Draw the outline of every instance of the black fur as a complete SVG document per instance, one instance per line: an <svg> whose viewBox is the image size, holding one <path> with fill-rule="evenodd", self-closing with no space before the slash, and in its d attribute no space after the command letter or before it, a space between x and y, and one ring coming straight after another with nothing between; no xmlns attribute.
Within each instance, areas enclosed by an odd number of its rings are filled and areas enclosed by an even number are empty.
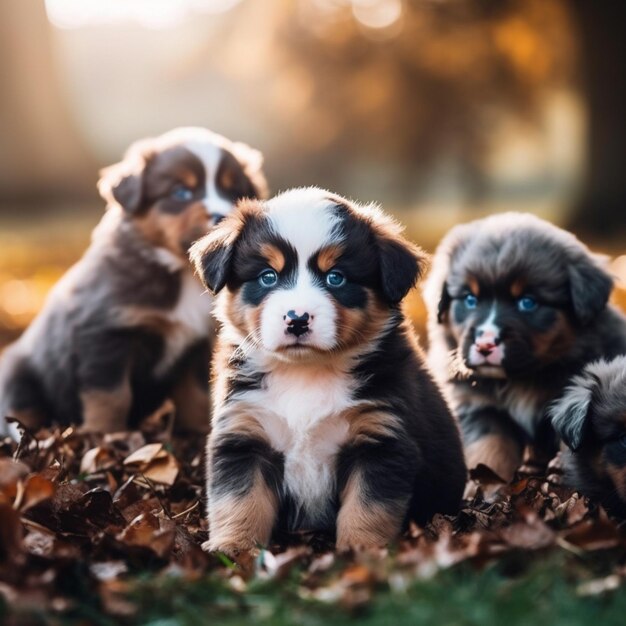
<svg viewBox="0 0 626 626"><path fill-rule="evenodd" d="M609 361L601 360L587 365L580 375L573 378L561 397L552 404L550 411L553 426L570 449L562 453L565 472L565 480L568 485L586 495L599 501L610 512L621 517L626 517L626 444L626 354Z"/></svg>
<svg viewBox="0 0 626 626"><path fill-rule="evenodd" d="M362 211L319 190L302 190L306 199L318 191L320 197L339 218L338 224L305 262L315 288L313 302L333 303L329 310L349 320L366 319L353 344L339 344L317 349L313 356L286 358L248 338L259 334L265 297L257 276L269 265L262 248L269 245L281 251L285 263L274 289L289 288L303 262L297 251L274 230L270 199L266 208L262 203L243 203L236 214L226 219L216 230L194 246L192 255L209 288L222 287L220 311L223 332L213 366L217 388L212 433L209 440L209 549L239 550L260 539L238 519L221 522L229 511L220 509L220 502L249 496L260 467L267 487L279 502L272 521L275 532L313 531L335 536L339 543L359 540L342 536L342 514L347 500L375 510L386 527L362 533L366 544L377 531L387 542L409 519L425 524L435 513L452 514L458 510L467 477L458 429L438 388L427 369L412 330L398 304L418 278L425 259L419 250L401 238L397 228L377 213ZM331 446L328 459L318 461L333 472L326 493L310 497L310 486L299 492L286 474L295 453L286 442L298 428L264 397L282 383L285 369L310 377L315 390L325 376L347 376L346 406L337 413L322 414L311 428L346 428L347 434L323 443ZM285 337L295 322L315 328L316 319L299 309L297 295L293 310L284 308ZM328 264L320 262L320 253L337 252L332 269L345 275L346 283L339 286L327 285ZM305 199L299 202L296 190L293 211L308 211ZM310 437L322 437L311 430ZM233 335L242 338L233 344ZM315 506L307 500L315 496ZM366 317L358 318L360 308Z"/></svg>
<svg viewBox="0 0 626 626"><path fill-rule="evenodd" d="M626 352L626 318L607 302L613 282L596 257L572 235L530 215L504 214L456 227L447 235L438 249L426 290L429 319L430 359L438 376L448 389L454 410L460 421L466 447L488 434L494 434L495 423L501 423L500 433L516 444L522 443L545 448L548 452L556 450L556 438L548 416L549 404L560 396L571 377L580 372L588 362L602 357L610 358ZM485 373L471 365L468 354L476 339L476 330L494 310L504 356L500 374ZM518 299L525 296L531 296L538 304L533 311L519 311ZM476 306L469 310L464 297L473 290L477 299ZM565 427L559 431L572 444L573 428Z"/></svg>

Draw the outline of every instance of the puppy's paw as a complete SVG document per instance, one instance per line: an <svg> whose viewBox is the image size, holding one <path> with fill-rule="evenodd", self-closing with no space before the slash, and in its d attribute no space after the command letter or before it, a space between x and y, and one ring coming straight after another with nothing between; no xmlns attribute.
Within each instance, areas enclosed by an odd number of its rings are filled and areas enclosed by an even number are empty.
<svg viewBox="0 0 626 626"><path fill-rule="evenodd" d="M201 549L208 553L220 552L231 558L236 559L245 553L254 554L258 553L258 549L254 542L248 541L236 541L230 538L217 537L211 537L206 541L201 544Z"/></svg>
<svg viewBox="0 0 626 626"><path fill-rule="evenodd" d="M351 525L343 524L338 527L337 534L336 549L338 552L359 551L369 551L379 549L388 545L397 536L396 528L389 528L386 533L383 527L375 528L360 527L357 525Z"/></svg>

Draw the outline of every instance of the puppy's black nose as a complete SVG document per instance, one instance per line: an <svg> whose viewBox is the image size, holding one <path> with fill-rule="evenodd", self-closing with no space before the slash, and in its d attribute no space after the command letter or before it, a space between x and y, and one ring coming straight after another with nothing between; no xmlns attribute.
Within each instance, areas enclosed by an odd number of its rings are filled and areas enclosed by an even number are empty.
<svg viewBox="0 0 626 626"><path fill-rule="evenodd" d="M216 225L223 220L226 216L221 214L212 214L212 217L213 225Z"/></svg>
<svg viewBox="0 0 626 626"><path fill-rule="evenodd" d="M287 324L287 333L292 334L299 337L309 331L309 314L305 312L301 315L297 315L294 310L290 310L285 317L285 320Z"/></svg>
<svg viewBox="0 0 626 626"><path fill-rule="evenodd" d="M291 310L286 314L290 321L289 323L298 322L308 323L310 315L306 312L301 315L297 315L294 310Z"/></svg>

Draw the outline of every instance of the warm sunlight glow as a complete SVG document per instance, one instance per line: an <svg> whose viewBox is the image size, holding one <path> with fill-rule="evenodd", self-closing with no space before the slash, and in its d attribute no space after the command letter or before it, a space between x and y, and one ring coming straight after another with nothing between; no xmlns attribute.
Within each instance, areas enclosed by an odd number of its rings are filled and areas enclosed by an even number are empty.
<svg viewBox="0 0 626 626"><path fill-rule="evenodd" d="M76 0L45 0L47 15L52 24L59 28L80 28L88 25L127 22L134 22L146 28L166 28L175 26L196 13L224 13L236 5L242 0Z"/></svg>
<svg viewBox="0 0 626 626"><path fill-rule="evenodd" d="M401 0L352 0L352 8L354 16L362 25L372 29L382 29L387 28L395 24L400 18L402 14L402 5Z"/></svg>

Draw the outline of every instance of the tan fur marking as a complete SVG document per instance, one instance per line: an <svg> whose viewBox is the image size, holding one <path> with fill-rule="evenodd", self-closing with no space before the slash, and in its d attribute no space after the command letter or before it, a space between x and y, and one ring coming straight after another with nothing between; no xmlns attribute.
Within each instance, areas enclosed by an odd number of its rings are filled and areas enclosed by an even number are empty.
<svg viewBox="0 0 626 626"><path fill-rule="evenodd" d="M354 443L362 443L374 440L380 437L388 437L393 435L396 427L398 426L398 419L394 416L388 413L377 410L373 410L369 407L365 406L357 406L347 410L343 416L349 424L349 440Z"/></svg>
<svg viewBox="0 0 626 626"><path fill-rule="evenodd" d="M333 268L343 251L341 246L336 245L326 247L320 251L317 261L319 269L323 272L326 272Z"/></svg>
<svg viewBox="0 0 626 626"><path fill-rule="evenodd" d="M239 498L229 495L215 497L209 496L208 518L209 522L209 540L202 545L203 549L210 551L218 550L235 557L241 552L254 549L258 544L267 545L270 539L272 530L276 521L278 506L277 496L267 485L258 469L252 489L243 497Z"/></svg>
<svg viewBox="0 0 626 626"><path fill-rule="evenodd" d="M284 269L285 263L285 259L283 254L277 247L273 245L268 243L264 243L261 247L260 251L262 255L266 258L269 264L272 268L278 272L280 272Z"/></svg>
<svg viewBox="0 0 626 626"><path fill-rule="evenodd" d="M338 342L343 348L349 348L359 345L365 346L375 338L380 332L389 318L389 310L378 302L371 291L367 290L368 301L365 309L349 309L335 303L337 336Z"/></svg>
<svg viewBox="0 0 626 626"><path fill-rule="evenodd" d="M206 212L206 208L202 202L196 202L191 204L182 212L178 214L161 213L155 208L150 209L145 215L135 218L134 222L137 228L146 240L156 246L166 248L171 252L187 261L187 245L192 242L198 240L209 231L209 217Z"/></svg>
<svg viewBox="0 0 626 626"><path fill-rule="evenodd" d="M470 290L473 295L478 297L480 294L480 284L478 280L473 276L469 276L468 279L468 286Z"/></svg>
<svg viewBox="0 0 626 626"><path fill-rule="evenodd" d="M341 495L341 506L337 520L337 550L342 551L351 549L383 547L399 535L406 510L406 502L400 502L384 506L379 503L367 501L364 495L364 489L362 479L359 473L355 473L349 479Z"/></svg>
<svg viewBox="0 0 626 626"><path fill-rule="evenodd" d="M223 170L222 170L220 174L220 178L219 182L222 188L228 190L232 188L235 182L235 173L232 169L228 168Z"/></svg>
<svg viewBox="0 0 626 626"><path fill-rule="evenodd" d="M546 362L552 362L569 352L576 339L572 328L562 311L557 311L557 319L549 330L543 333L535 333L532 337L534 354Z"/></svg>
<svg viewBox="0 0 626 626"><path fill-rule="evenodd" d="M130 383L127 379L121 386L114 390L91 390L81 393L81 399L83 410L83 428L88 431L104 433L117 432L127 429L127 421L132 399Z"/></svg>
<svg viewBox="0 0 626 626"><path fill-rule="evenodd" d="M503 479L509 482L513 477L515 472L521 464L523 459L523 449L514 441L507 437L499 435L488 435L478 440L467 445L465 449L465 456L468 469L474 468L481 463L487 466Z"/></svg>
<svg viewBox="0 0 626 626"><path fill-rule="evenodd" d="M188 170L183 170L179 172L180 177L185 185L191 189L195 189L198 183L197 176L192 172Z"/></svg>
<svg viewBox="0 0 626 626"><path fill-rule="evenodd" d="M229 432L254 438L270 444L265 430L254 415L258 411L258 407L253 404L242 402L236 402L231 409L221 413L213 424L214 430L219 431L219 436Z"/></svg>
<svg viewBox="0 0 626 626"><path fill-rule="evenodd" d="M522 296L525 290L526 286L525 281L521 279L517 279L511 284L510 288L510 292L513 298L518 298Z"/></svg>
<svg viewBox="0 0 626 626"><path fill-rule="evenodd" d="M245 336L250 332L247 328L246 321L246 311L248 307L243 301L241 291L239 291L234 294L226 291L222 297L226 299L226 303L225 307L229 322Z"/></svg>
<svg viewBox="0 0 626 626"><path fill-rule="evenodd" d="M209 231L209 217L207 213L205 205L201 202L197 202L189 205L182 213L176 215L170 214L158 214L157 220L164 235L164 241L167 248L176 254L182 255L186 261L188 252L187 245L194 241L198 240Z"/></svg>

